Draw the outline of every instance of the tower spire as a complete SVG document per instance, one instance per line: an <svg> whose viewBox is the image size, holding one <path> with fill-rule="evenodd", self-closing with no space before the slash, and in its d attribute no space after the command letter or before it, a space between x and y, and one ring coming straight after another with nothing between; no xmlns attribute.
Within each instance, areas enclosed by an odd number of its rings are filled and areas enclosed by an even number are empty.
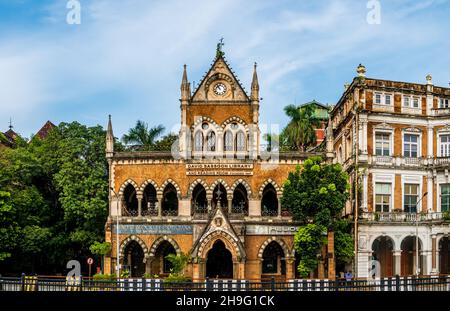
<svg viewBox="0 0 450 311"><path fill-rule="evenodd" d="M258 100L259 98L259 85L257 73L257 64L255 61L254 66L254 68L252 81L251 88L251 96L252 100Z"/></svg>
<svg viewBox="0 0 450 311"><path fill-rule="evenodd" d="M106 138L106 156L107 158L111 158L113 156L114 150L114 139L113 130L112 126L111 115L109 115Z"/></svg>
<svg viewBox="0 0 450 311"><path fill-rule="evenodd" d="M186 64L184 64L183 74L182 78L181 87L181 100L189 100L190 96L190 84L188 81L187 75Z"/></svg>
<svg viewBox="0 0 450 311"><path fill-rule="evenodd" d="M12 124L12 119L10 116L9 124L9 128L11 131L13 127Z"/></svg>

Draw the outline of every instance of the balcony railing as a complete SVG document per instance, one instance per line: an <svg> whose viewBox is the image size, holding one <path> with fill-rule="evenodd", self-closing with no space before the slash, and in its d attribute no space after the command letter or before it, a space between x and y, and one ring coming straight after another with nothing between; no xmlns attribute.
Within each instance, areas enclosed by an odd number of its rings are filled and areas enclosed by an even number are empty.
<svg viewBox="0 0 450 311"><path fill-rule="evenodd" d="M450 108L433 108L432 111L432 115L435 116L443 116L448 115L446 116L450 115Z"/></svg>
<svg viewBox="0 0 450 311"><path fill-rule="evenodd" d="M444 220L444 213L440 212L420 213L412 213L402 212L362 212L361 219L373 222L410 222L423 221Z"/></svg>

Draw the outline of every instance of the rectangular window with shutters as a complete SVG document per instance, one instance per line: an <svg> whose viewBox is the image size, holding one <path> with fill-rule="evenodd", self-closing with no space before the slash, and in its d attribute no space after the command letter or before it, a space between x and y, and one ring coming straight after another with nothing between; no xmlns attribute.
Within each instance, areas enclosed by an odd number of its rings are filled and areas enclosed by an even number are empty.
<svg viewBox="0 0 450 311"><path fill-rule="evenodd" d="M375 186L375 211L378 212L388 212L390 211L391 203L391 195L392 197L391 191L392 187L390 183L376 183Z"/></svg>
<svg viewBox="0 0 450 311"><path fill-rule="evenodd" d="M450 155L450 134L445 134L447 135L440 135L439 137L439 141L440 157L449 157Z"/></svg>
<svg viewBox="0 0 450 311"><path fill-rule="evenodd" d="M404 157L416 158L420 155L418 155L419 145L419 135L415 134L404 134Z"/></svg>
<svg viewBox="0 0 450 311"><path fill-rule="evenodd" d="M375 96L375 104L376 104L380 105L381 103L381 93L376 93Z"/></svg>
<svg viewBox="0 0 450 311"><path fill-rule="evenodd" d="M450 184L441 184L440 188L441 190L440 194L441 206L441 212L445 212L450 210Z"/></svg>
<svg viewBox="0 0 450 311"><path fill-rule="evenodd" d="M404 184L404 212L411 213L416 213L417 211L417 205L419 197L419 185L417 184Z"/></svg>
<svg viewBox="0 0 450 311"><path fill-rule="evenodd" d="M390 143L391 139L391 135L390 133L380 132L376 132L375 135L375 154L379 156L390 156L390 150L391 148Z"/></svg>
<svg viewBox="0 0 450 311"><path fill-rule="evenodd" d="M392 103L392 96L388 94L386 94L385 97L385 104L387 105L391 105Z"/></svg>
<svg viewBox="0 0 450 311"><path fill-rule="evenodd" d="M419 108L419 99L418 97L414 97L413 100L413 108Z"/></svg>
<svg viewBox="0 0 450 311"><path fill-rule="evenodd" d="M403 106L406 107L410 107L410 102L411 98L407 96L404 96L403 99Z"/></svg>

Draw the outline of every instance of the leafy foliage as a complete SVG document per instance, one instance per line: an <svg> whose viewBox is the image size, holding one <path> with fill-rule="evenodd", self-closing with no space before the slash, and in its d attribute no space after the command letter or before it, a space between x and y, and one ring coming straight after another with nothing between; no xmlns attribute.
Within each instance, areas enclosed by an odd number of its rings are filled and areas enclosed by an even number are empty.
<svg viewBox="0 0 450 311"><path fill-rule="evenodd" d="M301 277L307 277L311 271L312 271L317 267L318 261L318 256L320 253L322 247L326 242L326 229L324 226L313 224L309 224L299 228L297 232L294 237L294 244L295 250L298 255L300 259L299 264L297 268L299 273Z"/></svg>
<svg viewBox="0 0 450 311"><path fill-rule="evenodd" d="M89 246L96 241L102 241L104 237L104 226L107 215L107 171L108 167L105 156L105 132L101 126L89 127L74 122L72 123L62 123L49 132L48 137L42 140L37 137L32 138L29 143L18 143L15 149L1 148L0 153L0 188L4 190L0 196L0 209L1 233L0 253L2 258L9 257L2 261L0 269L10 271L52 273L63 270L68 259L78 259L83 261L89 254Z"/></svg>
<svg viewBox="0 0 450 311"><path fill-rule="evenodd" d="M287 126L283 130L281 134L283 145L288 146L292 149L306 151L307 148L316 144L316 137L315 128L320 127L320 122L314 115L315 111L313 106L309 105L299 107L292 105L287 105L284 109L287 116L291 119Z"/></svg>
<svg viewBox="0 0 450 311"><path fill-rule="evenodd" d="M344 206L349 197L349 186L347 173L343 171L339 164L325 164L320 157L313 157L304 161L303 165L297 167L295 171L290 173L285 183L281 202L282 206L290 210L295 220L303 223L295 237L295 247L300 259L298 270L302 276L306 276L316 268L318 262L317 255L324 242L322 233L330 230L335 232L335 251L337 263L346 263L351 261L353 257L353 239L350 233L351 227L349 222L341 218Z"/></svg>
<svg viewBox="0 0 450 311"><path fill-rule="evenodd" d="M169 254L165 257L171 264L172 265L171 274L178 275L182 275L187 264L189 260L189 256L182 253L177 255L175 254Z"/></svg>
<svg viewBox="0 0 450 311"><path fill-rule="evenodd" d="M128 134L123 135L122 140L125 144L129 145L133 145L137 146L139 150L152 150L154 149L157 138L164 132L165 128L161 125L156 126L149 129L148 124L143 121L138 120L134 128L129 129Z"/></svg>

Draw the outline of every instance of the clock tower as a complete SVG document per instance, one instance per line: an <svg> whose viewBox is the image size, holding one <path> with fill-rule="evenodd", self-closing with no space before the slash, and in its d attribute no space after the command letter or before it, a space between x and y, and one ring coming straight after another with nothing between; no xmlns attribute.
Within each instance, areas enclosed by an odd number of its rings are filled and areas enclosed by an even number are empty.
<svg viewBox="0 0 450 311"><path fill-rule="evenodd" d="M260 136L259 123L259 87L255 63L250 97L246 92L225 59L222 52L217 54L212 65L196 88L192 92L187 77L186 65L184 68L181 86L181 117L182 127L180 131L180 152L184 158L201 158L205 157L214 158L235 157L240 156L252 159L257 159L259 152L259 142Z"/></svg>

